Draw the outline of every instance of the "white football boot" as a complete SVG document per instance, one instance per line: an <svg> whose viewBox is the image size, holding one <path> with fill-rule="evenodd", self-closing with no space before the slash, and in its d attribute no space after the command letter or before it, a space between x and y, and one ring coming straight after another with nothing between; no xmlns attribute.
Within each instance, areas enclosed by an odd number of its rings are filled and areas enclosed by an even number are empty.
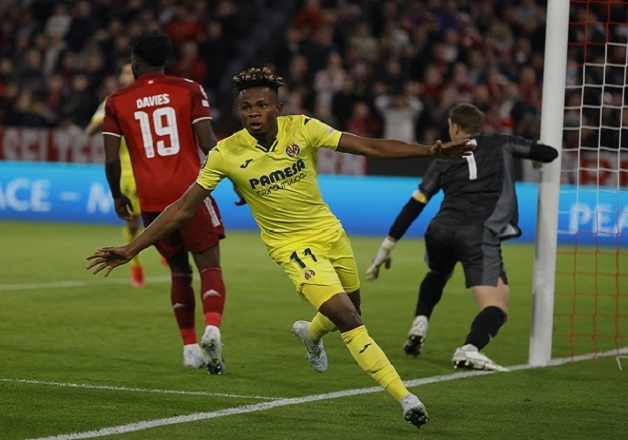
<svg viewBox="0 0 628 440"><path fill-rule="evenodd" d="M507 372L508 369L497 364L478 350L478 348L471 344L467 344L458 348L457 348L452 358L452 362L455 368L461 368L492 371Z"/></svg>
<svg viewBox="0 0 628 440"><path fill-rule="evenodd" d="M401 405L403 409L403 418L409 423L419 428L423 425L427 424L429 421L428 415L424 405L418 398L418 397L412 394L407 394L401 401Z"/></svg>
<svg viewBox="0 0 628 440"><path fill-rule="evenodd" d="M291 330L305 346L307 352L306 357L312 367L319 372L325 372L327 369L327 357L322 340L314 341L308 329L310 323L307 321L296 321L293 325Z"/></svg>
<svg viewBox="0 0 628 440"><path fill-rule="evenodd" d="M223 374L225 368L222 353L222 347L220 330L217 326L209 325L205 328L205 332L201 340L200 346L203 351L209 360L206 366L209 374L214 375L218 375Z"/></svg>
<svg viewBox="0 0 628 440"><path fill-rule="evenodd" d="M420 315L414 319L403 348L406 354L413 356L417 356L421 354L423 349L424 344L428 328L428 317Z"/></svg>
<svg viewBox="0 0 628 440"><path fill-rule="evenodd" d="M206 367L210 359L204 354L199 345L196 343L194 344L189 344L184 346L183 351L183 363L184 367L189 368L197 369Z"/></svg>

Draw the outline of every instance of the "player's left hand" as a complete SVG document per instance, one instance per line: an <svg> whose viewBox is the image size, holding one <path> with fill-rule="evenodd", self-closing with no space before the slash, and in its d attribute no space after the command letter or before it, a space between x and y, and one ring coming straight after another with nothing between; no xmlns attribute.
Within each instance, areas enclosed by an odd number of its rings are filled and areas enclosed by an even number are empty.
<svg viewBox="0 0 628 440"><path fill-rule="evenodd" d="M454 141L443 144L441 140L437 140L435 144L431 147L432 155L437 158L446 159L459 157L468 155L467 153L475 149L475 143L468 139L461 139L463 140Z"/></svg>
<svg viewBox="0 0 628 440"><path fill-rule="evenodd" d="M105 248L100 248L95 252L86 258L88 260L93 260L85 269L90 270L95 267L96 267L93 273L95 275L105 269L105 277L107 277L113 269L130 261L134 256L127 251L125 247L103 247Z"/></svg>
<svg viewBox="0 0 628 440"><path fill-rule="evenodd" d="M391 265L391 261L390 252L386 255L381 255L378 251L378 254L373 260L371 264L366 271L366 279L369 281L373 281L378 278L380 269L383 264L386 269L389 269Z"/></svg>

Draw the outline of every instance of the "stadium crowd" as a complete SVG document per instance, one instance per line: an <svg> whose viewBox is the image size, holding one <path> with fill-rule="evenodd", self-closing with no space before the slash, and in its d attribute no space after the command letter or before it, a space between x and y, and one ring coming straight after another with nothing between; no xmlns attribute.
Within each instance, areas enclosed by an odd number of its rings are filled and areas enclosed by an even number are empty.
<svg viewBox="0 0 628 440"><path fill-rule="evenodd" d="M0 2L0 124L13 126L58 127L73 125L84 127L99 102L117 87L115 80L118 60L129 55L129 39L143 29L163 29L171 36L176 49L167 72L192 79L206 87L213 108L217 133L222 137L240 127L231 110L232 100L227 89L232 73L227 64L239 58L247 65L270 65L286 79L285 113L308 113L343 130L364 136L388 136L429 143L446 133L446 112L456 104L469 101L487 113L486 131L538 138L546 11L543 0L384 0L302 0L292 9L278 0L220 0L213 3L199 0L96 0L90 1L10 0ZM255 19L261 12L272 8L283 11L279 26ZM243 58L243 48L251 48L254 54ZM271 36L260 40L260 29Z"/></svg>

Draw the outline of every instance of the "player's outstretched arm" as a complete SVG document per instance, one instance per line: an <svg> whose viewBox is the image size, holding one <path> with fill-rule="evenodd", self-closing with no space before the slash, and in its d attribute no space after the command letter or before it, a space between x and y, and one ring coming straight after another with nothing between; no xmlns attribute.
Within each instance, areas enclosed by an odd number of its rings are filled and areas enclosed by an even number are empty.
<svg viewBox="0 0 628 440"><path fill-rule="evenodd" d="M367 138L361 137L348 133L343 133L340 139L337 151L381 159L392 159L418 157L426 157L451 158L463 156L468 152L475 148L468 139L464 139L443 144L440 140L434 145L430 146L411 143L396 140Z"/></svg>
<svg viewBox="0 0 628 440"><path fill-rule="evenodd" d="M175 230L183 223L191 218L198 207L211 192L204 189L194 182L189 188L177 201L170 205L140 234L126 246L118 247L102 247L86 258L92 262L87 266L88 270L95 268L93 272L95 274L105 270L105 278L115 267L125 264L141 251Z"/></svg>

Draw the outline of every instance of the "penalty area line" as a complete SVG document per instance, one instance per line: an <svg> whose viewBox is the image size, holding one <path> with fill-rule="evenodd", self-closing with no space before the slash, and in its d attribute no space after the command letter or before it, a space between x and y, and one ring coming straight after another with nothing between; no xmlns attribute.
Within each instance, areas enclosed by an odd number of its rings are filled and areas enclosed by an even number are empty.
<svg viewBox="0 0 628 440"><path fill-rule="evenodd" d="M382 392L382 387L374 387L346 390L335 392L292 398L281 399L269 402L264 402L228 408L220 410L152 420L102 428L96 430L39 438L30 440L72 440L85 439L134 432L157 427L198 421L268 410L280 407L303 404L318 401ZM412 387L477 376L500 373L481 371L469 371L412 380L404 381L405 386ZM548 367L560 366L565 364L628 353L628 348L621 349L557 359L551 361ZM509 371L519 371L545 367L531 366L527 364L509 367Z"/></svg>
<svg viewBox="0 0 628 440"><path fill-rule="evenodd" d="M243 395L224 393L220 393L197 391L170 390L160 389L150 389L123 387L116 386L73 383L69 383L52 381L44 381L23 379L5 378L0 378L0 382L11 383L17 383L70 388L91 389L113 391L153 393L162 394L192 395L218 397L223 397L244 399L273 400L281 400L281 397L276 398L263 396L251 395Z"/></svg>

